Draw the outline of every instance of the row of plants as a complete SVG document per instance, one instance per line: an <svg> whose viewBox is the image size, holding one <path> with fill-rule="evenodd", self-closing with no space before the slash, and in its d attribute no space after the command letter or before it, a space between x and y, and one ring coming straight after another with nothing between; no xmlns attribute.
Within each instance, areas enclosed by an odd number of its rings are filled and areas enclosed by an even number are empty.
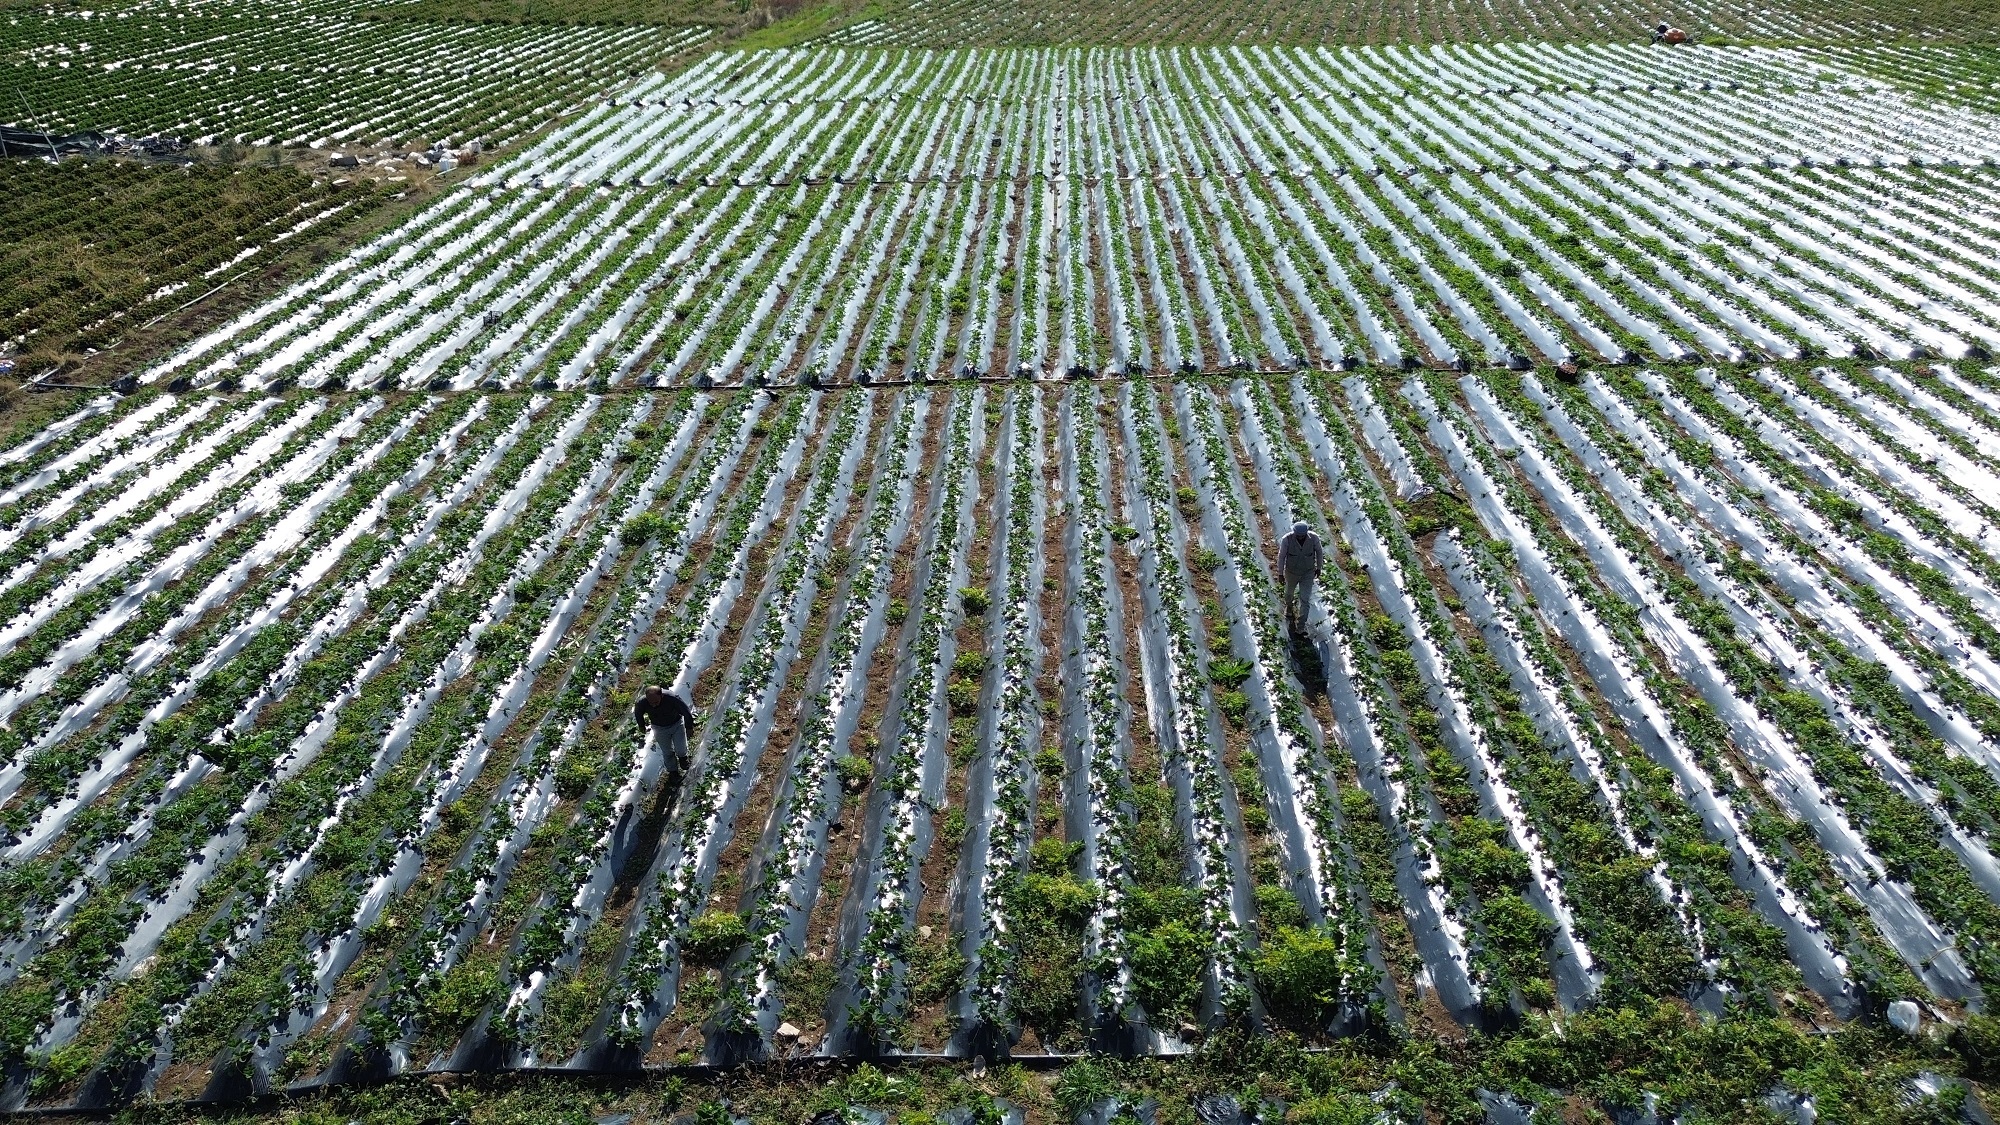
<svg viewBox="0 0 2000 1125"><path fill-rule="evenodd" d="M192 381L224 377L240 359L261 379L430 380L526 379L783 380L802 350L801 375L946 373L938 341L957 335L950 371L1041 370L1066 347L1078 372L1102 367L1100 340L1141 323L1161 338L1122 348L1164 368L1408 362L1502 364L1601 358L1838 354L1962 354L2000 332L1982 267L1915 226L1870 220L1854 199L1878 191L1874 170L1811 168L1812 194L1786 187L1805 171L1638 169L1565 133L1570 117L1490 116L1486 102L1434 92L1455 70L1433 60L1415 93L1383 94L1391 69L1345 78L1321 55L1245 51L951 59L926 71L917 55L851 52L818 70L783 51L757 57L738 74L710 61L670 78L649 79L429 208L411 230L445 254L409 254L372 243L351 264L385 285L339 284L332 273L243 318L240 341L207 338L150 374L154 379L212 355ZM725 236L701 269L665 280L655 220L688 199L647 186L664 180L718 184L733 177L757 186L688 203L690 231L786 231L762 253ZM910 355L902 281L935 247L971 257L965 293L929 299ZM896 283L862 270L821 290L772 288L799 251L811 258L852 236ZM959 224L953 195L934 205L915 180L1000 177ZM906 187L805 197L781 189L803 177ZM1061 68L1049 96L1015 101L1007 93ZM850 235L838 216L857 199L873 234ZM1463 82L1494 90L1487 61L1465 58ZM1477 150L1503 141L1519 150L1503 169ZM1948 189L1924 184L1902 194L1916 202ZM879 286L886 316L860 316ZM1358 164L1416 177L1348 174ZM926 199L918 225L902 218L916 197ZM621 184L619 197L573 189ZM1671 119L1634 107L1637 123ZM707 114L725 100L744 113Z"/></svg>
<svg viewBox="0 0 2000 1125"><path fill-rule="evenodd" d="M1322 1042L1427 1016L1497 1030L1552 1014L1677 997L1702 1010L1865 1016L1906 997L1951 1016L1990 976L1990 828L1999 816L1982 611L1991 560L1974 526L2000 389L1977 369L1835 364L1690 371L1300 375L991 388L230 396L142 391L129 406L87 401L7 493L23 528L72 491L110 512L65 531L96 560L145 559L136 602L100 607L73 638L22 634L82 680L20 698L39 742L5 808L20 821L0 873L0 1014L23 1098L174 1096L496 1059L508 1067L920 1048L1174 1051L1237 1023L1300 1029ZM651 681L682 691L701 717L686 791L659 790L671 744L624 720L632 691ZM869 292L900 260L916 278L966 183L851 191L858 239L877 193L936 204L887 241ZM1319 610L1288 629L1269 535L1302 518L1328 543ZM1282 197L1187 176L1185 205L1227 229ZM1068 209L1092 193L1044 178L1049 237L1084 237L1092 267L1116 254ZM744 289L819 265L803 237L754 267ZM692 201L669 232L632 231L668 254L698 221ZM90 429L118 443L103 459L60 435ZM1306 181L1353 204L1343 221L1374 222L1336 179ZM1388 194L1358 196L1402 224Z"/></svg>
<svg viewBox="0 0 2000 1125"><path fill-rule="evenodd" d="M482 411L470 402L438 414L436 444L428 448L420 440L388 449L331 506L320 510L332 523L315 528L296 557L272 566L202 630L161 653L156 664L129 678L123 700L107 690L93 698L105 709L103 720L72 712L70 739L110 741L129 761L122 774L99 767L100 784L119 783L121 792L46 813L13 848L6 931L10 941L23 943L8 954L16 965L40 937L64 925L87 889L127 847L145 839L162 804L216 765L179 740L185 728L212 729L220 716L242 714L239 691L260 691L305 630L282 626L287 608L302 594L308 595L345 554L390 516L390 502L420 484L464 433L497 438L498 429L482 435L474 425ZM23 929L32 912L37 928ZM219 703L228 710L201 714Z"/></svg>
<svg viewBox="0 0 2000 1125"><path fill-rule="evenodd" d="M1809 860L1798 873L1823 885L1798 887L1806 902L1839 936L1866 951L1867 957L1854 956L1858 972L1882 977L1868 982L1871 996L1915 985L1857 908L1862 901L1891 917L1912 892L1905 886L1856 878L1828 880L1832 868L1823 866L1825 853L1846 854L1864 865L1877 833L1864 842L1859 829L1817 789L1806 794L1779 780L1810 767L1842 737L1816 701L1811 711L1779 712L1760 695L1756 677L1775 674L1775 666L1746 643L1727 614L1681 572L1664 568L1664 553L1656 553L1592 483L1582 467L1553 442L1519 458L1537 492L1545 498L1605 580L1641 609L1623 611L1649 643L1683 655L1676 672L1697 686L1703 705L1731 731L1730 755L1705 764L1712 779L1785 791L1785 819L1799 827L1779 836L1766 833L1763 845L1783 842L1786 851ZM1517 417L1533 418L1541 412L1518 391L1511 392ZM1843 881L1851 895L1837 892Z"/></svg>
<svg viewBox="0 0 2000 1125"><path fill-rule="evenodd" d="M667 746L660 731L633 728L613 707L658 676L661 651L644 643L666 622L691 611L703 585L681 589L706 537L709 547L734 553L753 530L745 514L760 510L764 493L793 460L804 418L793 408L767 419L760 402L712 400L704 410L703 427L710 433L666 516L646 512L629 519L620 537L644 549L633 565L639 576L612 606L614 625L583 660L591 678L557 705L586 747L598 750L557 782L578 800L566 823L545 823L542 839L530 834L517 874L486 925L491 940L510 935L490 1002L494 1034L527 1058L558 1053L560 1016L587 1027L601 1007L606 965L581 963L587 950L608 958L615 932L598 924L622 866L639 853L641 820L648 802L678 795L661 791L667 753L692 751L692 745ZM482 1012L476 1007L444 1022L443 1035L427 1027L424 1036L444 1048ZM751 444L765 439L747 470L738 469ZM568 1039L579 1039L583 1027L570 1026ZM720 521L721 536L707 533Z"/></svg>
<svg viewBox="0 0 2000 1125"><path fill-rule="evenodd" d="M911 396L899 405L872 490L866 524L843 595L846 613L827 641L822 685L803 704L811 716L801 728L787 769L786 794L771 815L773 845L760 857L760 872L746 930L751 952L734 968L736 987L730 1010L755 1020L760 1039L772 1032L783 1009L770 1004L789 962L798 955L806 940L805 929L827 876L824 852L837 810L879 769L855 739L874 655L891 616L894 551L911 529L922 443L920 430L935 406L929 396Z"/></svg>
<svg viewBox="0 0 2000 1125"><path fill-rule="evenodd" d="M1205 495L1203 539L1221 544L1228 562L1214 571L1225 617L1240 628L1230 628L1229 648L1248 674L1237 689L1247 694L1246 717L1264 779L1255 786L1239 785L1239 802L1269 804L1261 812L1285 838L1289 867L1281 887L1302 901L1306 918L1335 937L1342 948L1339 1000L1363 1003L1372 990L1365 961L1366 933L1357 923L1361 906L1351 879L1338 797L1326 766L1324 732L1308 707L1282 603L1282 593L1251 530L1245 500L1248 489L1217 403L1208 393L1191 391L1183 401L1181 424L1187 437L1189 478L1198 495ZM1271 448L1269 402L1246 402L1242 446L1254 459ZM1294 482L1284 501L1290 511L1307 516L1314 507ZM1259 909L1268 909L1273 897L1260 892ZM1266 524L1284 516L1267 513ZM1260 889L1269 876L1259 872ZM1272 751L1261 751L1267 738ZM1211 661L1212 678L1219 662Z"/></svg>
<svg viewBox="0 0 2000 1125"><path fill-rule="evenodd" d="M1213 649L1226 631L1196 604L1188 562L1193 535L1175 483L1177 463L1163 439L1165 417L1155 389L1142 383L1126 395L1125 445L1135 455L1127 462L1126 489L1144 589L1157 592L1145 609L1148 627L1163 645L1161 683L1152 690L1166 709L1167 724L1155 723L1165 783L1175 805L1173 822L1188 834L1180 856L1192 902L1161 878L1124 921L1132 947L1142 964L1148 951L1163 964L1136 982L1136 998L1150 1014L1168 1018L1245 1012L1251 992L1251 921L1242 901L1257 898L1241 882L1242 849L1236 793L1221 750L1220 715L1235 708L1228 697L1237 669L1220 670ZM1183 935L1214 935L1196 974L1179 972L1170 955L1185 950Z"/></svg>
<svg viewBox="0 0 2000 1125"><path fill-rule="evenodd" d="M358 942L357 924L380 904L370 891L437 822L440 797L454 797L483 763L484 739L469 738L493 686L459 678L482 664L489 676L525 653L530 639L512 623L516 592L578 546L571 537L614 467L634 408L617 405L596 429L592 403L573 406L548 447L538 450L537 467L502 509L515 518L445 570L446 584L416 617L421 627L404 634L396 652L329 724L325 749L252 815L234 865L200 887L202 895L227 894L233 925L226 939L178 951L173 973L150 972L141 979L152 1003L129 1009L115 1040L113 1068L215 1056L219 1072L256 1074L286 1042L291 1022L313 1017L325 987Z"/></svg>
<svg viewBox="0 0 2000 1125"><path fill-rule="evenodd" d="M17 188L0 207L9 230L21 232L0 255L0 342L15 352L21 374L39 376L96 352L110 349L223 282L274 265L296 246L349 231L389 199L366 185L335 186L291 168L149 167L128 163L72 161L58 164L10 162L8 175Z"/></svg>
<svg viewBox="0 0 2000 1125"><path fill-rule="evenodd" d="M1416 551L1411 528L1391 501L1417 498L1406 467L1381 456L1379 432L1358 443L1352 433L1370 429L1372 404L1362 383L1350 383L1347 410L1315 379L1304 400L1323 446L1317 457L1332 486L1341 532L1358 566L1348 580L1373 603L1358 626L1367 640L1345 636L1346 644L1375 649L1361 666L1380 677L1359 689L1384 715L1382 775L1388 783L1381 812L1408 841L1422 876L1419 889L1405 891L1406 902L1426 901L1431 918L1415 912L1411 920L1448 939L1432 946L1427 961L1447 956L1452 964L1431 967L1441 997L1465 1018L1493 1018L1519 1006L1551 1007L1559 998L1551 968L1563 953L1580 969L1590 963L1568 927L1562 899L1552 893L1543 843L1517 812L1518 795L1494 782L1486 727L1472 720L1470 709L1481 701L1470 695L1456 658L1463 655ZM1415 530L1435 534L1434 513ZM1380 480L1386 474L1395 486L1392 494ZM1366 448L1383 467L1370 464Z"/></svg>
<svg viewBox="0 0 2000 1125"><path fill-rule="evenodd" d="M244 639L244 621L253 614L270 614L287 602L302 574L289 564L310 564L319 550L342 536L344 525L320 522L338 507L357 515L368 510L374 497L349 491L357 483L393 481L424 450L419 441L407 441L416 425L430 411L421 403L404 403L383 411L357 410L310 441L266 459L248 479L212 498L198 537L152 563L176 576L169 585L158 581L158 569L123 594L123 621L95 623L27 678L31 699L8 717L30 744L22 769L33 790L27 799L9 804L7 815L17 830L76 780L75 766L89 760L102 785L122 769L126 753L122 744L147 725L150 709L194 687L194 668L213 663ZM77 738L114 702L121 707L89 742ZM274 560L273 539L300 541L282 564ZM45 820L26 835L44 839L56 827ZM137 698L121 699L136 680L148 685ZM199 625L206 631L177 644L183 632ZM177 659L165 669L154 665L170 654Z"/></svg>
<svg viewBox="0 0 2000 1125"><path fill-rule="evenodd" d="M1582 697L1554 698L1553 667L1534 677L1532 655L1514 639L1521 627L1492 579L1504 572L1468 512L1433 545L1431 567L1450 571L1443 583L1468 607L1479 632L1458 642L1451 659L1488 737L1499 775L1517 796L1545 856L1561 871L1560 897L1550 896L1558 911L1574 912L1567 921L1588 943L1593 995L1601 988L1611 1002L1636 994L1671 995L1687 991L1698 977L1692 944L1674 907L1676 889L1615 815L1610 779L1591 763L1603 761L1602 730L1587 728L1575 705ZM1406 412L1409 400L1377 391L1375 403L1396 437L1381 444L1407 463L1426 489L1445 488L1449 479ZM1584 788L1573 776L1574 765L1584 764L1597 791ZM1451 625L1439 618L1439 631Z"/></svg>
<svg viewBox="0 0 2000 1125"><path fill-rule="evenodd" d="M274 804L282 781L287 802L318 789L305 779L333 783L371 758L367 743L351 737L334 745L328 711L357 702L381 712L402 699L392 682L373 678L385 663L384 650L432 608L453 564L478 557L489 504L503 511L551 466L546 441L577 420L570 411L529 413L519 401L494 412L494 446L459 456L441 475L444 492L398 511L392 533L361 539L288 626L209 674L201 710L155 733L167 754L193 755L222 741L223 768L171 796L107 872L110 881L93 896L100 909L82 912L11 987L62 990L85 1001L122 954L142 958L166 935L174 952L206 965L213 946L186 945L230 893L211 894L206 912L195 892L224 887L209 878L246 844L240 827ZM151 898L168 904L167 924L193 911L198 920L179 934L157 935L135 943L124 937ZM266 720L251 738L247 716ZM485 497L482 503L460 507L467 494ZM541 441L516 444L539 431Z"/></svg>
<svg viewBox="0 0 2000 1125"><path fill-rule="evenodd" d="M912 588L902 646L906 653L896 670L897 693L880 731L882 768L873 786L883 803L873 842L873 856L857 892L864 913L844 971L853 997L842 1016L855 1039L870 1046L906 1036L913 1006L908 977L915 948L916 913L922 893L919 868L942 834L936 816L951 716L958 635L972 608L967 598L968 552L977 488L975 460L981 446L983 393L975 390L951 394L942 449L942 471L934 479L926 535Z"/></svg>
<svg viewBox="0 0 2000 1125"><path fill-rule="evenodd" d="M1036 687L1043 659L1042 608L1046 569L1044 530L1049 513L1045 479L1047 440L1042 395L1023 387L1007 398L1005 457L998 462L1005 500L998 513L999 557L991 583L996 617L988 636L993 649L980 726L981 756L973 785L981 790L968 810L977 825L976 846L967 853L966 930L977 938L966 989L971 1016L983 1028L1004 1031L1020 1020L1047 1031L1065 1014L1019 1003L1042 993L1024 986L1028 975L1038 969L1036 939L1077 940L1078 899L1094 896L1095 888L1071 882L1060 886L1041 880L1062 878L1074 865L1058 847L1055 861L1043 854L1036 832L1037 802L1057 800L1056 779L1043 760L1042 711Z"/></svg>
<svg viewBox="0 0 2000 1125"><path fill-rule="evenodd" d="M652 404L642 399L598 419L601 431L578 442L572 453L590 465L571 498L514 564L513 579L488 604L485 619L461 640L446 665L462 670L450 695L442 693L424 714L398 717L412 747L439 746L434 763L408 780L407 789L384 797L376 806L349 819L356 828L373 820L373 835L344 873L346 895L331 896L305 930L320 939L292 952L293 965L274 974L287 983L266 989L235 1036L248 1044L249 1064L257 1073L268 1074L282 1066L293 1042L327 1012L347 971L364 954L370 927L389 918L388 901L413 907L422 895L409 893L435 840L453 838L461 799L482 800L489 790L488 773L520 767L533 742L503 744L499 736L515 722L533 723L532 683L552 665L559 670L570 662L557 643L579 617L603 574L623 548L620 517L652 497L632 495L647 480L630 467L643 446L634 436ZM332 874L334 862L316 862L315 878Z"/></svg>
<svg viewBox="0 0 2000 1125"><path fill-rule="evenodd" d="M1903 659L1916 665L1932 694L1961 714L1979 735L1949 734L1975 761L1992 757L1974 744L2000 730L2000 716L1990 690L1976 685L1995 682L1987 653L1994 643L1974 602L1980 588L1954 589L1969 578L1964 568L1941 569L1916 551L1934 552L1938 549L1912 528L1885 520L1890 530L1878 530L1861 517L1854 502L1828 485L1829 478L1811 476L1773 444L1783 430L1753 431L1705 388L1677 389L1655 381L1619 385L1619 403L1649 419L1678 452L1689 438L1710 444L1714 457L1678 458L1686 473L1698 474L1706 488L1719 492L1779 549L1823 567L1822 586L1866 621L1870 639L1861 640L1881 663L1893 666ZM1948 711L1920 694L1916 704L1935 719Z"/></svg>
<svg viewBox="0 0 2000 1125"><path fill-rule="evenodd" d="M1340 48L1338 53L1392 64L1420 54L1415 45L1439 44L1464 52L1489 45L1524 46L1531 50L1500 57L1547 64L1551 82L1561 82L1563 55L1580 44L1642 44L1658 13L1626 4L1541 6L1508 1L1474 9L1434 9L1420 5L1353 2L1311 11L1258 3L1214 9L1186 2L1152 7L1127 4L1077 11L1049 3L1007 8L978 0L950 0L873 16L827 34L826 43L941 49L968 45L1036 48L1184 44L1208 47L1253 44L1305 49L1324 44L1367 44ZM1876 31L1892 37L1976 42L1990 25L1982 14L1929 11L1890 12L1873 5L1847 0L1824 8L1787 5L1765 9L1702 13L1706 36L1763 43L1874 42ZM1911 83L1946 83L1949 76L1985 73L1977 51L1965 51L1944 74L1932 76L1913 60L1891 54L1893 47L1875 44L1881 67L1909 74ZM1788 49L1804 73L1814 72L1819 55ZM1640 63L1646 53L1632 48L1629 55Z"/></svg>
<svg viewBox="0 0 2000 1125"><path fill-rule="evenodd" d="M475 939L517 890L512 880L524 853L563 801L581 797L613 768L608 746L585 735L610 700L620 671L657 602L658 552L671 552L672 544L659 544L648 510L676 476L673 498L685 503L708 482L704 467L730 444L709 435L703 456L683 474L678 473L705 423L721 423L721 411L703 410L689 393L636 425L633 442L620 455L624 478L604 507L618 523L619 555L596 568L615 577L618 590L595 614L582 650L557 682L522 709L520 722L531 727L514 770L498 785L476 824L462 804L448 807L441 818L444 839L465 835L451 866L421 900L398 902L393 917L419 916L407 935L364 935L401 944L370 988L369 1007L357 1024L358 1047L377 1052L439 1043L463 1033L468 1011L466 982L492 970L478 961ZM309 1037L290 1050L280 1072L298 1077L327 1052ZM433 845L430 855L452 854L452 847Z"/></svg>
<svg viewBox="0 0 2000 1125"><path fill-rule="evenodd" d="M1750 624L1782 618L1789 646L1764 645L1774 663L1758 671L1782 676L1790 705L1801 708L1810 700L1829 713L1829 721L1850 747L1838 760L1849 771L1866 761L1873 783L1868 793L1878 804L1872 818L1899 817L1893 829L1871 829L1869 842L1888 856L1898 872L1908 870L1907 850L1920 845L1906 837L1919 832L1909 818L1918 812L1936 824L1917 838L1956 855L1958 865L1912 880L1932 904L1945 892L1925 888L1926 881L1987 883L1984 839L1991 822L1982 795L1991 791L1992 775L1968 757L1958 769L1951 769L1945 744L1881 670L1869 671L1868 663L1840 639L1793 609L1799 601L1750 560L1726 560L1722 575L1698 564L1684 563L1691 575ZM1835 731L1815 728L1814 760L1835 755L1830 740ZM1932 912L1962 913L1967 907L1930 906ZM1970 938L1960 940L1976 958L1978 945ZM1893 790L1901 804L1883 804ZM1869 816L1850 799L1849 811ZM1811 667L1803 667L1799 656L1809 656Z"/></svg>
<svg viewBox="0 0 2000 1125"><path fill-rule="evenodd" d="M681 943L707 898L716 860L760 758L773 709L796 653L784 643L796 639L827 554L827 538L848 500L847 482L865 445L865 397L850 393L838 407L828 438L814 459L815 470L776 550L777 574L751 584L739 569L756 539L771 529L781 497L744 488L690 590L688 602L708 611L687 616L657 641L657 660L676 670L675 685L691 689L707 661L727 607L749 589L762 590L718 697L717 717L706 723L657 853L644 876L610 994L610 1042L629 1048L643 1043L672 1001ZM774 476L781 457L795 470L808 432L805 395L793 396L766 439L767 455L759 461Z"/></svg>
<svg viewBox="0 0 2000 1125"><path fill-rule="evenodd" d="M354 421L351 412L322 409L320 403L300 402L267 409L255 404L218 427L214 442L195 441L160 474L166 488L133 487L46 548L36 576L22 591L31 601L9 625L15 642L0 661L0 682L8 690L0 709L9 718L51 686L52 680L100 645L114 628L127 624L130 611L146 604L162 606L169 616L202 588L196 583L162 592L161 571L171 574L214 539L228 533L256 504L255 488L299 457L309 469L334 449L338 423ZM238 537L237 547L248 547L255 539ZM44 731L32 726L25 733L34 738ZM46 722L50 714L31 715Z"/></svg>

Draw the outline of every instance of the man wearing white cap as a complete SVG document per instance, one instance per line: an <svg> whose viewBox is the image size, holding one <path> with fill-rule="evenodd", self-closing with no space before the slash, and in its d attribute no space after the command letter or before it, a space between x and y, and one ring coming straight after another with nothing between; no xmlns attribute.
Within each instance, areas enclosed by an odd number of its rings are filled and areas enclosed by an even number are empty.
<svg viewBox="0 0 2000 1125"><path fill-rule="evenodd" d="M1320 539L1304 521L1293 524L1291 533L1281 540L1278 562L1283 585L1283 598L1288 627L1296 633L1309 617L1313 602L1313 586L1323 562L1323 547Z"/></svg>

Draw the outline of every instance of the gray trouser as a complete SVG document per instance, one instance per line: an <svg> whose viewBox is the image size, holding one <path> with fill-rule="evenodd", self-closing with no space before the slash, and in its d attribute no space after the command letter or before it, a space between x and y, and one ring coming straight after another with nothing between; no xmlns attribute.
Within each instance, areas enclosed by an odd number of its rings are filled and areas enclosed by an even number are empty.
<svg viewBox="0 0 2000 1125"><path fill-rule="evenodd" d="M689 748L684 727L680 722L654 726L655 745L662 754L663 771L668 782L676 788L686 769Z"/></svg>
<svg viewBox="0 0 2000 1125"><path fill-rule="evenodd" d="M1313 607L1313 589L1316 576L1310 572L1298 575L1286 574L1283 580L1283 595L1285 611L1288 621L1303 623L1307 620Z"/></svg>

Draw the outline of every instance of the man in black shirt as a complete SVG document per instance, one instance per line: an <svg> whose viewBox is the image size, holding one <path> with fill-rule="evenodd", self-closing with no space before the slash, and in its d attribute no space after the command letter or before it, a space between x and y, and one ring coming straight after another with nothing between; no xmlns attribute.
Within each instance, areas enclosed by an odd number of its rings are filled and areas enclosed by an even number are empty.
<svg viewBox="0 0 2000 1125"><path fill-rule="evenodd" d="M677 789L696 730L695 718L689 703L658 685L652 685L645 688L633 702L634 720L643 728L649 726L654 730L657 744L664 754L669 788ZM686 737L678 743L667 737L677 726L683 727Z"/></svg>

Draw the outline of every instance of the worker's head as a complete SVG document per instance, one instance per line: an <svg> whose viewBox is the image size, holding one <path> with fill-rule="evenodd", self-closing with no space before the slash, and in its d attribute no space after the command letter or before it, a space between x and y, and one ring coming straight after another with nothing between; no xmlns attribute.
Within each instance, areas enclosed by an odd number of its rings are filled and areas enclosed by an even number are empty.
<svg viewBox="0 0 2000 1125"><path fill-rule="evenodd" d="M1293 524L1292 529L1293 535L1301 539L1307 537L1310 532L1310 527L1305 521L1298 521Z"/></svg>
<svg viewBox="0 0 2000 1125"><path fill-rule="evenodd" d="M660 702L665 696L665 692L664 688L658 685L650 685L645 690L645 697L648 702L656 704Z"/></svg>

